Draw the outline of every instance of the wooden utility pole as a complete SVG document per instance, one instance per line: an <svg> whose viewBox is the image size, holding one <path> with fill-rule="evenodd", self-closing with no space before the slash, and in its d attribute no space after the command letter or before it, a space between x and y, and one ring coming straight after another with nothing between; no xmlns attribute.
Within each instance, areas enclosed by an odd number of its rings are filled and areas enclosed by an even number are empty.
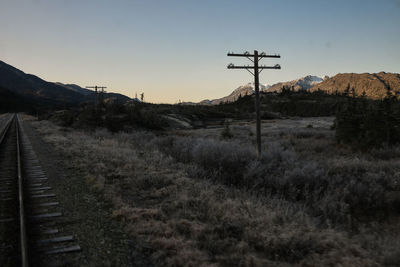
<svg viewBox="0 0 400 267"><path fill-rule="evenodd" d="M246 57L254 63L253 66L248 65L244 66L236 66L232 63L228 65L227 69L245 69L251 73L254 77L255 91L255 98L256 120L256 132L257 150L257 154L260 159L261 155L261 124L260 107L259 84L259 74L262 70L267 69L281 69L279 63L273 66L269 66L259 65L259 61L263 58L280 58L280 55L268 55L263 52L259 55L257 50L254 50L254 54L250 54L248 51L242 54L230 53L226 54L229 56Z"/></svg>
<svg viewBox="0 0 400 267"><path fill-rule="evenodd" d="M86 86L86 88L91 89L95 89L95 105L97 105L99 101L99 99L98 95L101 94L102 98L103 98L104 89L108 87L103 86L99 86L95 85L97 86ZM98 91L99 90L101 91Z"/></svg>

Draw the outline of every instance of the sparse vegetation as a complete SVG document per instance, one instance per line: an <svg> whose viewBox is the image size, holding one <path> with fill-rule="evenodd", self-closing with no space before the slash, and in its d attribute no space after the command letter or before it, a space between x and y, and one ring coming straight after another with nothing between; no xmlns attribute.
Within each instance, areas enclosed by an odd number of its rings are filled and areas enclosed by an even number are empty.
<svg viewBox="0 0 400 267"><path fill-rule="evenodd" d="M71 167L80 169L86 176L88 181L114 205L113 217L126 222L128 231L147 250L153 261L159 265L178 266L190 265L253 266L276 266L292 264L318 266L335 265L372 266L377 265L394 266L400 264L399 247L398 219L400 208L399 184L400 163L400 147L376 149L362 154L336 144L333 131L329 129L330 122L323 123L319 120L308 120L296 128L265 125L263 151L263 159L257 161L247 126L230 125L233 136L230 140L220 140L220 129L183 131L186 136L174 135L157 136L149 132L139 132L111 134L104 130L85 133L81 131L66 131L45 121L33 123L44 136L70 159Z"/></svg>
<svg viewBox="0 0 400 267"><path fill-rule="evenodd" d="M377 265L395 265L400 262L397 246L399 234L385 229L396 229L400 208L400 163L400 148L381 145L398 143L398 100L389 93L384 100L368 100L362 96L358 99L349 87L344 94L327 95L319 90L313 93L284 90L279 94L264 94L262 99L263 117L271 122L264 131L263 155L259 160L253 148L254 136L246 125L235 124L234 120L252 118L254 109L252 96L241 97L238 101L214 106L155 105L137 102L129 104L107 103L97 107L86 105L77 110L59 112L51 117L60 125L92 130L86 133L79 131L63 131L64 128L46 129L46 122L36 123L47 139L72 159L72 167L81 169L89 183L114 205L113 217L125 221L132 237L145 247L155 264L174 266L193 265L252 266L296 264L305 265L351 264L360 266ZM201 129L172 134L168 131L169 123L165 115L187 122L193 128L209 124L218 126L214 129ZM277 118L290 115L303 116L333 115L338 109L338 114L333 126L328 118L295 120L283 127L288 120L278 120L279 127L272 126ZM164 132L144 132L145 128ZM351 147L362 147L363 154Z"/></svg>

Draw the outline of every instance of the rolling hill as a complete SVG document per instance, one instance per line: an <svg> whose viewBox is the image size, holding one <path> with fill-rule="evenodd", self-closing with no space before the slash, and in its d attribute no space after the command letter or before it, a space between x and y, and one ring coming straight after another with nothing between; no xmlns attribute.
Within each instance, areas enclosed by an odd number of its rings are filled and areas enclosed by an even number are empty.
<svg viewBox="0 0 400 267"><path fill-rule="evenodd" d="M390 86L394 93L400 92L400 74L394 73L378 72L380 73L364 73L360 74L352 73L344 73L338 74L310 88L310 91L314 91L321 90L326 92L330 94L339 93L343 93L347 87L353 88L357 96L362 95L365 91L366 96L373 99L379 99L383 98L386 94L387 88Z"/></svg>

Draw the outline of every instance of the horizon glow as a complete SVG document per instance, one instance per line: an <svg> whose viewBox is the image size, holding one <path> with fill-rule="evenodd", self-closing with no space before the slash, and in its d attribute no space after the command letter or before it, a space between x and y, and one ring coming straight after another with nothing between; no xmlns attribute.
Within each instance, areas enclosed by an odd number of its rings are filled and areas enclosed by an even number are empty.
<svg viewBox="0 0 400 267"><path fill-rule="evenodd" d="M279 53L282 59L263 59L261 63L267 65L281 64L282 70L264 70L260 76L260 83L267 84L292 80L308 75L322 76L348 72L400 72L400 0L375 1L371 0L327 1L308 0L304 1L285 0L281 1L175 0L164 1L50 0L0 0L0 60L48 81L77 84L83 87L90 85L107 85L107 91L121 93L131 97L144 91L146 101L157 103L175 103L179 101L198 101L226 96L239 86L253 81L253 77L244 70L229 70L225 67L231 62L236 65L247 64L247 59L227 57L227 51L239 52L258 50L267 53Z"/></svg>

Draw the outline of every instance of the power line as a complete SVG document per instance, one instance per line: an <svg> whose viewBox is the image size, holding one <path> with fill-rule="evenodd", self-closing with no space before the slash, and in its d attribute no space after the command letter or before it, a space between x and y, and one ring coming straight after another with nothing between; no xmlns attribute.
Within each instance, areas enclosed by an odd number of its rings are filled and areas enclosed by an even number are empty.
<svg viewBox="0 0 400 267"><path fill-rule="evenodd" d="M245 57L252 61L254 65L236 66L232 63L227 66L228 69L245 69L251 73L254 77L255 81L255 97L256 119L256 132L257 150L257 154L260 159L261 155L261 127L260 108L259 85L259 74L262 70L267 69L281 69L281 66L278 64L271 66L259 65L259 61L264 58L280 58L280 55L276 54L272 55L268 55L264 52L259 54L257 50L254 50L254 54L250 54L249 52L245 52L242 54L228 52L227 56L241 57Z"/></svg>

